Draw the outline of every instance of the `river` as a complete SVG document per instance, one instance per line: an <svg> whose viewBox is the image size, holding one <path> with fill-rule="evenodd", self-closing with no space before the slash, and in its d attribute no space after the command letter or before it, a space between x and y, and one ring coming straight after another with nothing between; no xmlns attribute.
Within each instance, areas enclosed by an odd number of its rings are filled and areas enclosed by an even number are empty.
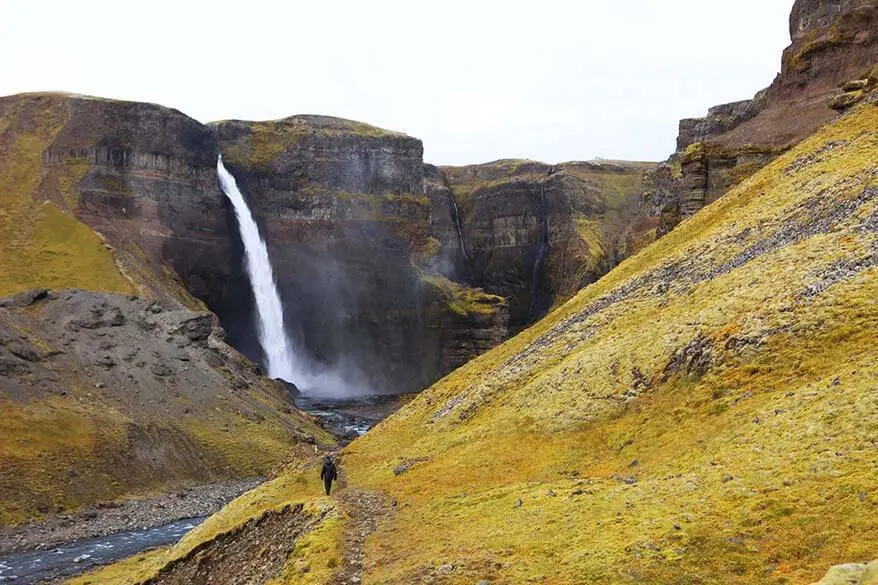
<svg viewBox="0 0 878 585"><path fill-rule="evenodd" d="M0 557L0 583L11 583L17 585L24 585L61 577L69 577L86 571L96 566L108 564L133 555L148 549L172 544L203 521L204 517L174 521L163 526L141 530L122 532L98 538L91 538L73 542L52 549L27 552Z"/></svg>

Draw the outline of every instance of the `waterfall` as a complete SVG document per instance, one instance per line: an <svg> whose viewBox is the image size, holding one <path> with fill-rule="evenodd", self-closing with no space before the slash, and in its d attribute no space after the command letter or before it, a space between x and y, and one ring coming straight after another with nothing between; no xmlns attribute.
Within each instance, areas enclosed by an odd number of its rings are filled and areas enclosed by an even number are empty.
<svg viewBox="0 0 878 585"><path fill-rule="evenodd" d="M258 337L263 353L268 376L295 384L304 395L333 398L347 398L375 394L365 376L353 365L349 363L329 367L297 354L296 348L286 333L282 304L275 281L266 245L259 233L258 227L234 178L224 166L220 155L217 162L217 170L221 189L233 205L245 251L246 265L257 309L256 322Z"/></svg>
<svg viewBox="0 0 878 585"><path fill-rule="evenodd" d="M459 242L459 246L465 261L467 269L474 272L474 268L466 247L463 235L459 210L453 193L449 190L449 197L451 204L452 218L455 224Z"/></svg>
<svg viewBox="0 0 878 585"><path fill-rule="evenodd" d="M266 245L259 233L258 227L236 183L235 179L225 168L220 154L217 163L217 170L222 190L233 205L246 255L246 266L257 308L257 317L256 322L259 340L266 362L266 368L269 377L295 383L297 370L292 344L285 330L283 308L274 278Z"/></svg>
<svg viewBox="0 0 878 585"><path fill-rule="evenodd" d="M540 230L537 253L534 264L533 269L531 288L531 300L529 308L529 318L532 320L538 316L537 313L542 310L540 288L543 279L544 265L543 267L544 259L549 243L548 212L548 204L545 191L545 180L543 180L540 187Z"/></svg>

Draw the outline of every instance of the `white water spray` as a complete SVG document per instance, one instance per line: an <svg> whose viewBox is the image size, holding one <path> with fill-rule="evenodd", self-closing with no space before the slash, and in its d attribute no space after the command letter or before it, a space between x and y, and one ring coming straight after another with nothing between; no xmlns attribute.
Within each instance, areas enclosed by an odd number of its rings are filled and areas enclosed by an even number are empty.
<svg viewBox="0 0 878 585"><path fill-rule="evenodd" d="M283 308L274 277L266 245L259 233L258 227L233 177L224 166L220 155L216 166L221 188L233 205L245 250L246 266L257 307L257 329L259 341L265 357L267 373L269 377L293 383L305 394L336 398L346 398L374 393L367 383L360 381L361 377L357 371L349 366L347 370L330 369L297 357L294 346L286 332L284 324Z"/></svg>
<svg viewBox="0 0 878 585"><path fill-rule="evenodd" d="M246 255L246 265L257 307L257 323L258 337L265 357L268 376L272 378L278 378L295 383L296 371L292 344L285 331L283 309L274 278L266 245L259 233L258 227L233 177L225 168L220 154L217 164L217 169L221 188L233 205Z"/></svg>

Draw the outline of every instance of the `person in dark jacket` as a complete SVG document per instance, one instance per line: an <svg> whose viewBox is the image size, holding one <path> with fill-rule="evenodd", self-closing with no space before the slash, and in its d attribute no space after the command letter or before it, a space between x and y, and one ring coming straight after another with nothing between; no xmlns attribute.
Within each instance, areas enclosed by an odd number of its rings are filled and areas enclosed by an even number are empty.
<svg viewBox="0 0 878 585"><path fill-rule="evenodd" d="M338 475L337 469L330 456L325 456L323 465L320 476L324 483L326 495L330 495L331 487L333 480L336 480Z"/></svg>

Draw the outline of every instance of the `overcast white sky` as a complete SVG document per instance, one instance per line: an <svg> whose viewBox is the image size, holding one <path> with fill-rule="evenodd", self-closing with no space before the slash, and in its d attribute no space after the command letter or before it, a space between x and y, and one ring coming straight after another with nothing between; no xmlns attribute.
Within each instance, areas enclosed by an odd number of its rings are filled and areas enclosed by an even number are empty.
<svg viewBox="0 0 878 585"><path fill-rule="evenodd" d="M673 149L679 118L704 115L710 105L747 98L770 83L779 68L782 49L788 44L788 16L794 0L554 0L526 1L462 0L422 1L361 0L198 2L191 1L5 0L0 30L0 94L42 90L57 90L162 103L205 122L218 119L273 119L297 113L338 115L401 131L424 140L425 160L445 164L465 164L510 157L532 158L549 162L597 157L648 160L664 159Z"/></svg>

